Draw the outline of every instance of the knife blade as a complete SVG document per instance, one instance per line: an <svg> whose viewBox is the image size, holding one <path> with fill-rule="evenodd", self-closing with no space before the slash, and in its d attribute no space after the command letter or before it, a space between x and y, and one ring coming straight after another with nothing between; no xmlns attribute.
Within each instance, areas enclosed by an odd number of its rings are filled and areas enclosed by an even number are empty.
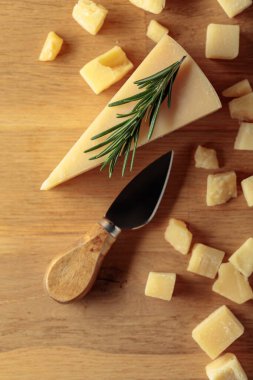
<svg viewBox="0 0 253 380"><path fill-rule="evenodd" d="M143 227L151 221L155 215L162 199L167 185L173 161L174 152L170 151L153 162L143 170L125 187L114 201L100 222L96 224L88 231L83 236L67 253L57 256L51 263L45 275L45 283L46 289L50 297L59 302L64 303L70 302L83 297L88 293L95 281L104 258L116 240L118 236L123 230L136 229Z"/></svg>

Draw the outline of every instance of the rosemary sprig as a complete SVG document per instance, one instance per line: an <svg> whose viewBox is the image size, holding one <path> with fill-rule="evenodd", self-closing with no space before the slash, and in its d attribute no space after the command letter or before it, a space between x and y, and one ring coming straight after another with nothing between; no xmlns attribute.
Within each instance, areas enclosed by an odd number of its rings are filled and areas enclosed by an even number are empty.
<svg viewBox="0 0 253 380"><path fill-rule="evenodd" d="M170 66L159 72L146 78L134 82L142 91L131 97L109 104L109 107L113 107L118 106L132 102L137 102L129 113L123 114L117 114L117 118L125 120L101 133L92 137L92 141L108 135L104 141L85 151L84 154L105 147L100 153L90 158L90 160L95 160L101 157L107 156L101 167L102 171L107 165L109 168L109 176L111 177L118 160L122 154L124 157L122 172L122 176L124 175L131 150L132 147L132 154L130 166L130 170L132 170L136 153L141 125L143 120L149 120L149 129L147 137L149 141L153 134L156 122L161 105L166 98L168 109L171 105L171 98L173 85L181 65L186 57L184 56L181 60L176 62Z"/></svg>

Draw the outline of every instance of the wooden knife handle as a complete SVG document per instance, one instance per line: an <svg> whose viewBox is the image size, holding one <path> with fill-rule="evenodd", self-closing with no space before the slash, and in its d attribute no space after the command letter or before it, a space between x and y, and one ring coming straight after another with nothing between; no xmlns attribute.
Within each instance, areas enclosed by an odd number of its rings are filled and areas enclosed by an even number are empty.
<svg viewBox="0 0 253 380"><path fill-rule="evenodd" d="M78 241L74 248L64 254L57 257L52 261L46 273L45 280L46 289L49 295L58 302L65 303L78 299L86 295L93 285L104 258L112 245L116 239L103 228L100 224L96 224Z"/></svg>

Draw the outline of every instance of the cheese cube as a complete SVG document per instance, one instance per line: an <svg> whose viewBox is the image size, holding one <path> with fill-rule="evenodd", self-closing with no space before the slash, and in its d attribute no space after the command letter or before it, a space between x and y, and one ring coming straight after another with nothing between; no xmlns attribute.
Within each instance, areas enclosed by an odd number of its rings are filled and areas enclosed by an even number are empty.
<svg viewBox="0 0 253 380"><path fill-rule="evenodd" d="M165 232L165 240L171 244L174 248L176 250L181 253L185 255L188 254L191 244L192 238L192 234L187 228L186 224L182 221L172 218L169 220L169 224Z"/></svg>
<svg viewBox="0 0 253 380"><path fill-rule="evenodd" d="M253 176L252 176L245 179L241 182L241 184L243 191L244 196L249 207L253 207Z"/></svg>
<svg viewBox="0 0 253 380"><path fill-rule="evenodd" d="M230 172L220 173L208 176L207 183L207 193L206 198L207 206L212 206L219 205L225 203L232 198L237 198L237 190L236 173L233 171Z"/></svg>
<svg viewBox="0 0 253 380"><path fill-rule="evenodd" d="M219 3L229 17L232 18L242 12L251 5L252 5L252 0L218 0Z"/></svg>
<svg viewBox="0 0 253 380"><path fill-rule="evenodd" d="M136 6L145 10L152 13L157 14L161 13L165 6L166 2L166 0L130 0L130 2Z"/></svg>
<svg viewBox="0 0 253 380"><path fill-rule="evenodd" d="M209 278L214 279L225 255L225 252L218 250L203 244L195 244L192 251L192 255L187 269L189 271Z"/></svg>
<svg viewBox="0 0 253 380"><path fill-rule="evenodd" d="M90 0L79 0L77 4L74 6L72 15L76 22L84 29L92 35L96 35L102 27L104 23L106 17L108 13L107 9L100 5Z"/></svg>
<svg viewBox="0 0 253 380"><path fill-rule="evenodd" d="M227 353L206 366L206 373L209 380L248 380L248 378L240 363L235 355L230 353Z"/></svg>
<svg viewBox="0 0 253 380"><path fill-rule="evenodd" d="M39 57L40 62L41 61L51 61L55 60L61 49L63 43L63 39L56 34L57 33L50 31L52 32L49 32Z"/></svg>
<svg viewBox="0 0 253 380"><path fill-rule="evenodd" d="M155 20L151 20L148 26L147 33L146 35L152 40L156 43L158 43L163 36L169 32L168 28L165 27L159 23Z"/></svg>
<svg viewBox="0 0 253 380"><path fill-rule="evenodd" d="M204 320L193 330L192 335L193 339L197 342L201 349L212 359L216 358L225 350L237 339L244 333L244 328L240 322L228 308L224 305L216 310Z"/></svg>
<svg viewBox="0 0 253 380"><path fill-rule="evenodd" d="M253 123L249 123L243 122L245 123L241 123L236 139L234 145L234 149L239 150L248 150L252 151L253 149Z"/></svg>
<svg viewBox="0 0 253 380"><path fill-rule="evenodd" d="M220 266L219 272L219 276L213 285L212 290L217 293L226 298L238 304L242 304L253 298L253 293L250 285L247 278L243 275L230 263L225 263Z"/></svg>
<svg viewBox="0 0 253 380"><path fill-rule="evenodd" d="M168 301L170 301L172 297L175 285L176 279L176 274L174 273L164 273L150 272L148 278L145 290L145 295L147 296L156 298Z"/></svg>
<svg viewBox="0 0 253 380"><path fill-rule="evenodd" d="M240 25L229 25L213 24L209 24L207 29L206 46L206 58L217 59L231 60L236 58L239 54L240 29Z"/></svg>
<svg viewBox="0 0 253 380"><path fill-rule="evenodd" d="M245 79L224 90L221 94L225 97L229 97L233 98L240 97L244 95L246 95L252 92L252 88L248 79Z"/></svg>
<svg viewBox="0 0 253 380"><path fill-rule="evenodd" d="M127 57L125 53L119 46L115 46L114 48L94 59L88 63L80 70L80 74L87 83L96 94L100 93L124 77L133 67L133 65Z"/></svg>
<svg viewBox="0 0 253 380"><path fill-rule="evenodd" d="M250 277L253 272L253 238L248 238L238 250L234 252L234 253L230 258L229 260L237 270L239 270L244 276L249 277Z"/></svg>
<svg viewBox="0 0 253 380"><path fill-rule="evenodd" d="M232 119L237 119L242 121L244 120L249 121L253 121L253 92L250 93L239 98L233 100L229 102L229 106L230 114Z"/></svg>
<svg viewBox="0 0 253 380"><path fill-rule="evenodd" d="M195 167L197 168L210 169L218 169L219 167L218 159L217 158L217 154L215 150L213 149L206 148L202 146L198 146L196 151L195 154Z"/></svg>

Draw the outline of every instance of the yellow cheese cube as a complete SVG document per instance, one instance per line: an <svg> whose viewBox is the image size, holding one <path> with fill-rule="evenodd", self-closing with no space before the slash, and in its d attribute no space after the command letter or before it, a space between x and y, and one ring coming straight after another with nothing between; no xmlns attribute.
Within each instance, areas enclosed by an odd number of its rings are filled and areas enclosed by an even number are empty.
<svg viewBox="0 0 253 380"><path fill-rule="evenodd" d="M148 37L156 43L158 43L163 36L169 32L168 28L165 27L159 23L155 20L151 20L148 26L147 33L147 37Z"/></svg>
<svg viewBox="0 0 253 380"><path fill-rule="evenodd" d="M215 359L237 339L244 333L244 327L240 322L228 308L224 305L216 310L204 320L193 330L192 335L193 338L204 352L212 359Z"/></svg>
<svg viewBox="0 0 253 380"><path fill-rule="evenodd" d="M188 254L191 244L192 238L192 234L187 228L186 224L182 221L172 218L169 220L169 224L165 232L165 240L171 244L174 248L176 250L181 253L185 255Z"/></svg>
<svg viewBox="0 0 253 380"><path fill-rule="evenodd" d="M63 43L63 39L56 34L57 33L50 31L52 32L49 32L39 57L40 62L41 61L51 61L55 60L61 49Z"/></svg>
<svg viewBox="0 0 253 380"><path fill-rule="evenodd" d="M133 67L133 65L127 57L125 53L119 46L115 46L114 48L94 59L88 63L80 70L80 74L87 83L96 94L100 93L124 77Z"/></svg>
<svg viewBox="0 0 253 380"><path fill-rule="evenodd" d="M219 276L213 285L212 290L220 295L229 299L238 304L242 304L253 298L253 293L250 285L247 278L243 275L230 263L225 263L220 266L219 272Z"/></svg>
<svg viewBox="0 0 253 380"><path fill-rule="evenodd" d="M245 179L241 182L241 184L243 191L244 196L249 207L253 207L253 176L252 176Z"/></svg>
<svg viewBox="0 0 253 380"><path fill-rule="evenodd" d="M196 151L195 154L195 167L197 168L210 169L218 169L219 167L218 159L217 158L217 154L215 150L213 149L206 148L202 146L198 146Z"/></svg>
<svg viewBox="0 0 253 380"><path fill-rule="evenodd" d="M213 24L209 24L207 29L206 46L206 58L217 59L231 60L236 58L239 54L240 30L240 25L229 25Z"/></svg>
<svg viewBox="0 0 253 380"><path fill-rule="evenodd" d="M248 378L240 363L235 355L230 353L227 353L206 366L206 373L209 380L248 380Z"/></svg>
<svg viewBox="0 0 253 380"><path fill-rule="evenodd" d="M161 13L165 6L166 0L130 0L130 2L136 6L145 10L152 13L157 14Z"/></svg>
<svg viewBox="0 0 253 380"><path fill-rule="evenodd" d="M253 123L249 123L243 122L245 123L241 123L235 142L234 147L234 149L239 150L248 150L252 151L253 149Z"/></svg>
<svg viewBox="0 0 253 380"><path fill-rule="evenodd" d="M253 121L253 92L251 92L251 93L238 98L233 100L229 102L229 106L230 114L232 119L237 119L242 121L244 120L249 121Z"/></svg>
<svg viewBox="0 0 253 380"><path fill-rule="evenodd" d="M77 4L74 6L72 15L76 22L84 29L92 35L96 35L102 27L104 23L106 17L108 13L107 9L100 5L90 0L79 0Z"/></svg>
<svg viewBox="0 0 253 380"><path fill-rule="evenodd" d="M207 206L212 206L219 205L225 203L232 198L237 198L237 190L236 173L233 171L230 172L220 173L208 176L207 183L207 193L206 198Z"/></svg>
<svg viewBox="0 0 253 380"><path fill-rule="evenodd" d="M203 244L195 244L192 251L192 255L187 269L189 271L209 278L214 279L225 255L225 252L213 248Z"/></svg>
<svg viewBox="0 0 253 380"><path fill-rule="evenodd" d="M151 297L158 298L163 300L170 301L172 297L175 285L176 279L176 274L174 273L164 273L150 272L148 278L145 290L145 295Z"/></svg>
<svg viewBox="0 0 253 380"><path fill-rule="evenodd" d="M224 90L222 93L223 96L226 97L236 98L241 96L246 95L252 92L252 88L248 79L245 79Z"/></svg>
<svg viewBox="0 0 253 380"><path fill-rule="evenodd" d="M242 12L251 5L252 5L252 0L218 0L219 3L229 17L232 18Z"/></svg>
<svg viewBox="0 0 253 380"><path fill-rule="evenodd" d="M249 277L250 277L253 272L253 238L248 238L238 250L234 252L234 254L230 257L229 261L233 264L235 268L241 272L244 276Z"/></svg>

